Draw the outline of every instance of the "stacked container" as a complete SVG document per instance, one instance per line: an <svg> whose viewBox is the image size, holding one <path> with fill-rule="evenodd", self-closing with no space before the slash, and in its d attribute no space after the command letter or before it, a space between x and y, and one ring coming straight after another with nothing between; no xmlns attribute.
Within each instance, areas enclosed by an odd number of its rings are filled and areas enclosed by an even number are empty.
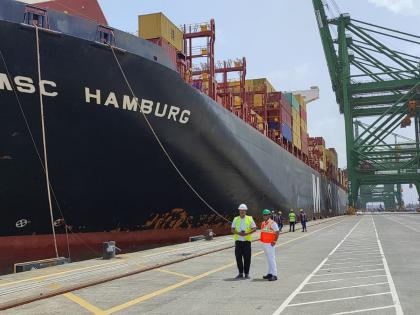
<svg viewBox="0 0 420 315"><path fill-rule="evenodd" d="M162 13L154 13L152 14L142 15L138 16L139 37L146 39L160 46L165 52L173 63L176 64L177 60L177 51L183 52L183 32L175 25Z"/></svg>
<svg viewBox="0 0 420 315"><path fill-rule="evenodd" d="M334 148L330 148L325 151L326 152L327 162L327 174L329 177L337 182L339 182L338 173L338 162L337 153L335 149Z"/></svg>
<svg viewBox="0 0 420 315"><path fill-rule="evenodd" d="M309 162L312 167L317 170L321 172L326 172L326 167L327 163L326 160L326 156L325 141L323 137L314 137L308 139L308 150Z"/></svg>
<svg viewBox="0 0 420 315"><path fill-rule="evenodd" d="M288 101L292 106L292 124L293 140L293 144L297 149L301 150L302 146L301 137L301 128L300 109L300 105L298 101L295 96L291 93L286 93L286 98Z"/></svg>
<svg viewBox="0 0 420 315"><path fill-rule="evenodd" d="M289 142L293 141L291 127L292 127L291 106L287 101L284 94L280 92L271 92L267 94L267 114L268 128L274 131L275 137L280 137L280 135Z"/></svg>
<svg viewBox="0 0 420 315"><path fill-rule="evenodd" d="M301 137L302 147L301 149L302 153L308 156L309 154L308 140L309 136L308 135L307 124L306 103L304 97L300 95L295 95L295 97L299 103L300 107L299 113L301 122Z"/></svg>
<svg viewBox="0 0 420 315"><path fill-rule="evenodd" d="M265 78L259 78L261 79L256 79L246 80L245 85L246 91L251 92L253 92L254 96L253 97L253 106L258 107L262 107L264 104L264 97L266 93L276 92L275 91L275 90L271 83Z"/></svg>

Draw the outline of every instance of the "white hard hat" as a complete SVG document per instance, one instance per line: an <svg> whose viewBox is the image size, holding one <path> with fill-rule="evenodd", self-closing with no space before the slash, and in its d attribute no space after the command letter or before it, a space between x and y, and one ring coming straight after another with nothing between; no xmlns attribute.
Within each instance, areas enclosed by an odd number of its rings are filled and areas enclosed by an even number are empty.
<svg viewBox="0 0 420 315"><path fill-rule="evenodd" d="M247 205L245 204L240 204L238 208L240 210L248 210Z"/></svg>

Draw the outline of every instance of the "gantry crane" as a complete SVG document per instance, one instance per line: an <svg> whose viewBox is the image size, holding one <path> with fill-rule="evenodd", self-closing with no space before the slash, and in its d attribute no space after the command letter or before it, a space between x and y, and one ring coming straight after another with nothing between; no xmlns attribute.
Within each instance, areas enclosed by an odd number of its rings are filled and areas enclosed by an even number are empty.
<svg viewBox="0 0 420 315"><path fill-rule="evenodd" d="M340 112L344 114L349 184L349 205L355 207L361 196L364 202L378 196L378 187L382 187L388 204L392 194L400 200L401 196L397 194L401 184L414 184L420 195L420 143L419 139L420 125L419 109L420 103L420 57L403 49L409 45L420 47L420 36L414 35L354 19L347 14L340 14L334 18L327 18L326 5L322 0L313 0L313 4L331 80ZM394 143L392 133L399 128L410 126L414 120L413 134L415 140L401 143ZM369 123L359 132L355 133L355 119L367 119ZM331 37L334 30L337 34L337 38Z"/></svg>

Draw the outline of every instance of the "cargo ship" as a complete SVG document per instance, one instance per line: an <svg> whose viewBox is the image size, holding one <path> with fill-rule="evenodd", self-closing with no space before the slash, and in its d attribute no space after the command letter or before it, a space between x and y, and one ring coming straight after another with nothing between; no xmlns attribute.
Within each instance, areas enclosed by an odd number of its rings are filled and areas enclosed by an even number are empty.
<svg viewBox="0 0 420 315"><path fill-rule="evenodd" d="M50 2L2 0L0 6L0 208L0 271L7 272L17 262L61 256L79 259L98 256L103 241L114 240L124 252L183 241L208 229L218 234L229 233L229 222L237 212L238 203L247 203L250 214L258 218L262 208L282 210L285 217L290 209L305 209L310 219L345 214L347 199L345 173L337 168L337 156L333 149L328 150L323 139L308 136L306 126L306 103L304 94L277 92L267 79L247 80L245 58L216 64L214 60L215 22L176 27L162 13L139 16L139 33L134 35L108 26L97 0L55 1ZM205 46L197 49L193 43L199 38L205 40ZM193 64L200 57L207 61L201 69ZM235 81L227 78L234 71L240 76Z"/></svg>

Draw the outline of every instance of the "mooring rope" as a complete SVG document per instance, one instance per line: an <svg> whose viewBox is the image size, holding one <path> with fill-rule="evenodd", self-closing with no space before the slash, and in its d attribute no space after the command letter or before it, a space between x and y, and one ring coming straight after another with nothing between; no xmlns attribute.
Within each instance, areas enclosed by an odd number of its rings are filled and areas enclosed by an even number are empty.
<svg viewBox="0 0 420 315"><path fill-rule="evenodd" d="M43 98L41 88L41 61L40 54L39 31L39 27L35 25L37 56L37 64L38 74L39 90L40 108L41 122L42 136L43 144L44 162L45 170L45 174L47 189L49 208L51 223L52 230L54 241L54 246L57 259L59 257L58 253L57 242L54 223L53 209L52 205L50 184L48 162L47 150L46 137L45 126L44 107Z"/></svg>
<svg viewBox="0 0 420 315"><path fill-rule="evenodd" d="M163 144L152 125L144 112L140 110L140 114L141 113L148 127L152 133L156 141L159 145L162 151L167 158L170 163L176 171L181 178L196 196L214 213L221 218L230 224L231 222L223 216L209 204L193 186L177 166L173 159ZM125 82L131 93L133 98L136 100L138 99L135 94L129 81L117 57L113 45L108 44L111 50L117 64L125 81Z"/></svg>

